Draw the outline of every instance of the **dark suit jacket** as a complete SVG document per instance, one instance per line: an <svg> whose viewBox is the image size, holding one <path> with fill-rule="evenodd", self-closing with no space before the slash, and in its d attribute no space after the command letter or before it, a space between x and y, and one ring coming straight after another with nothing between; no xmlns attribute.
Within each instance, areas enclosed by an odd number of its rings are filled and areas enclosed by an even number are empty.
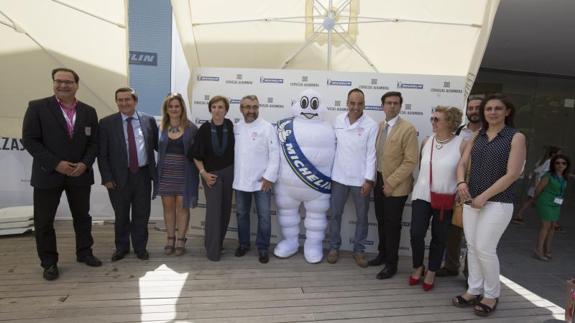
<svg viewBox="0 0 575 323"><path fill-rule="evenodd" d="M121 114L118 112L100 120L99 133L99 144L98 163L102 179L102 184L112 181L116 183L120 189L126 185L129 171L128 158L128 150L124 134ZM143 133L148 162L147 164L151 179L157 181L156 165L154 151L157 151L158 143L158 129L156 121L153 117L142 112L137 112Z"/></svg>
<svg viewBox="0 0 575 323"><path fill-rule="evenodd" d="M66 181L68 185L81 186L88 186L94 184L94 179L92 167L98 152L97 142L98 134L98 118L95 109L90 106L78 101L75 121L73 138L69 138L66 122L61 109L55 97L52 96L30 102L23 121L22 142L24 146L33 158L31 185L37 188L46 189L59 187ZM74 162L82 162L89 167L83 174L77 177L69 177L59 173L55 169L58 163L63 160Z"/></svg>

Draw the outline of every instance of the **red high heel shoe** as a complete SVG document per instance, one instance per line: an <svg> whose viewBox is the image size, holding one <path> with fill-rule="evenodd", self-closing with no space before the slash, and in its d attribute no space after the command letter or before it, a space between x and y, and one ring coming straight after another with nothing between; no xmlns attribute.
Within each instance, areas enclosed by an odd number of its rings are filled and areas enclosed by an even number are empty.
<svg viewBox="0 0 575 323"><path fill-rule="evenodd" d="M434 282L433 282L430 284L426 283L423 278L422 289L427 292L433 289L434 287L435 279L434 277ZM424 277L423 274L422 276Z"/></svg>
<svg viewBox="0 0 575 323"><path fill-rule="evenodd" d="M416 278L411 275L410 274L408 282L410 286L413 286L419 284L419 283L422 279L425 271L425 267L423 265L422 268L421 274L420 276Z"/></svg>

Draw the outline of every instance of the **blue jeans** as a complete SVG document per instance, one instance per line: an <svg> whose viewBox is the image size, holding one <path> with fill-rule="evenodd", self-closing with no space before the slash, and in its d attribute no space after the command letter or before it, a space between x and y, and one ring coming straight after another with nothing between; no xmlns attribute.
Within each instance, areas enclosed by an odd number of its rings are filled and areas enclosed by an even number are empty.
<svg viewBox="0 0 575 323"><path fill-rule="evenodd" d="M236 196L237 226L238 224L238 237L240 246L248 248L250 247L250 213L251 209L252 195L254 196L255 200L258 219L258 227L257 231L256 244L258 251L263 252L267 252L270 244L271 226L270 212L271 200L271 192L255 191L257 192L247 192L235 190Z"/></svg>
<svg viewBox="0 0 575 323"><path fill-rule="evenodd" d="M343 185L343 184L334 181L332 182L331 203L331 217L329 225L330 233L330 249L339 249L341 245L341 236L340 232L341 228L342 215L349 193L351 193L356 212L356 226L355 231L353 252L356 254L363 253L365 248L365 243L368 233L368 222L369 196L365 196L361 195L361 187Z"/></svg>

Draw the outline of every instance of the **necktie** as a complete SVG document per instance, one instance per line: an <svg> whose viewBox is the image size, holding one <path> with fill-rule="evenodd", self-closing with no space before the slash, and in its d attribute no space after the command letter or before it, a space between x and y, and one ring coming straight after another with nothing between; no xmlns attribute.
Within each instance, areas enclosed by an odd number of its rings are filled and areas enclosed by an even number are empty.
<svg viewBox="0 0 575 323"><path fill-rule="evenodd" d="M133 117L126 118L127 122L127 128L128 144L129 164L129 168L132 173L136 173L138 171L139 167L135 138L134 131L131 121L133 120Z"/></svg>

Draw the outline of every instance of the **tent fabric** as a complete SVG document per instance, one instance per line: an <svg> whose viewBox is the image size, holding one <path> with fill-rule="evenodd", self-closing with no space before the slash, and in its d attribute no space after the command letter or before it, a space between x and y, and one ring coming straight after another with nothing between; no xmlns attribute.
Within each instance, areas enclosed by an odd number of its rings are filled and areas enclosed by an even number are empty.
<svg viewBox="0 0 575 323"><path fill-rule="evenodd" d="M343 71L462 76L468 78L468 91L471 87L484 53L498 5L500 0L476 0L472 1L450 0L301 0L297 1L269 0L265 1L253 0L234 1L218 0L171 0L176 24L189 67L235 67L305 69Z"/></svg>
<svg viewBox="0 0 575 323"><path fill-rule="evenodd" d="M20 138L22 121L28 102L33 99L52 95L51 70L56 67L66 67L75 70L80 75L80 87L77 95L79 99L95 107L100 118L116 111L113 94L116 88L128 84L127 25L127 1L107 0L0 0L0 70L2 74L0 81L0 136Z"/></svg>

